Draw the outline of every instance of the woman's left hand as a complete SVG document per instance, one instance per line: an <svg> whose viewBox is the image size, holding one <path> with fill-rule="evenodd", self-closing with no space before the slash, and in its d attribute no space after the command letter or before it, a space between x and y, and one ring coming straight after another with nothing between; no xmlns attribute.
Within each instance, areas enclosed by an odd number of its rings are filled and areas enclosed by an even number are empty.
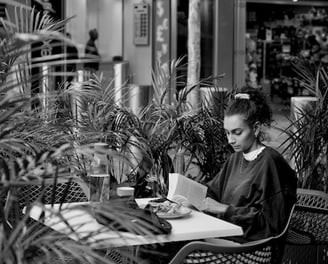
<svg viewBox="0 0 328 264"><path fill-rule="evenodd" d="M211 198L207 197L203 202L201 210L204 211L215 214L223 214L227 211L228 207L228 205L218 202L215 200Z"/></svg>

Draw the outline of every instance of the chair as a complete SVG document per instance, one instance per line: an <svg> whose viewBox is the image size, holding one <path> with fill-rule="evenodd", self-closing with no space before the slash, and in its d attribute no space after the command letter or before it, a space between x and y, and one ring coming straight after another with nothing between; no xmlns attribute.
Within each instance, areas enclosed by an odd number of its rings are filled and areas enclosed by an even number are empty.
<svg viewBox="0 0 328 264"><path fill-rule="evenodd" d="M208 264L225 263L253 264L262 263L280 263L280 262L284 248L285 241L291 218L294 207L293 205L289 218L283 231L279 235L272 237L239 245L224 246L216 244L199 241L190 242L183 247L174 257L169 264L196 263Z"/></svg>
<svg viewBox="0 0 328 264"><path fill-rule="evenodd" d="M58 178L55 185L54 183L54 179L48 179L43 182L43 184L30 184L24 185L16 190L16 194L18 199L18 205L21 212L24 207L29 205L39 199L45 204L75 202L84 202L88 201L88 188L86 184L78 178L71 177L69 178ZM40 237L50 235L57 234L57 232L52 229L33 219L27 219L27 224L34 230L38 230ZM76 264L75 258L68 253L61 252L61 256L65 261L67 263ZM56 254L51 253L48 257L51 261L52 264L64 263ZM34 257L44 256L42 250L38 250L34 253ZM59 241L65 236L58 236ZM71 238L65 238L65 241Z"/></svg>
<svg viewBox="0 0 328 264"><path fill-rule="evenodd" d="M290 261L301 263L321 263L327 258L328 244L328 194L321 191L314 190L298 189L297 192L297 201L291 221L289 231L288 231L286 243L287 243L285 255L283 259L284 263L290 263Z"/></svg>
<svg viewBox="0 0 328 264"><path fill-rule="evenodd" d="M316 190L312 190L298 189L297 194L297 202L291 222L291 227L288 233L287 242L294 244L313 244L320 245L328 244L328 194Z"/></svg>
<svg viewBox="0 0 328 264"><path fill-rule="evenodd" d="M47 180L44 181L44 184L30 184L22 186L18 191L17 194L20 209L21 208L32 203L38 199L41 199L42 202L46 204L54 203L75 202L84 202L88 201L88 188L86 184L73 178L69 179L64 179L58 178L55 186L53 179Z"/></svg>
<svg viewBox="0 0 328 264"><path fill-rule="evenodd" d="M316 190L304 189L298 188L297 191L297 205L308 206L319 208L328 208L328 194L321 191Z"/></svg>

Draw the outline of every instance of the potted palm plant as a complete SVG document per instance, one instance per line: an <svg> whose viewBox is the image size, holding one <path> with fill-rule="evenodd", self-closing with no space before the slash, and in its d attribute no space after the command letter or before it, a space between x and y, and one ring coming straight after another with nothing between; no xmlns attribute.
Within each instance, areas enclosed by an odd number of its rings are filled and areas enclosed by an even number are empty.
<svg viewBox="0 0 328 264"><path fill-rule="evenodd" d="M182 58L162 65L157 65L153 78L153 96L151 102L141 110L138 115L139 123L135 130L135 136L139 142L144 142L144 154L151 160L150 177L148 180L155 182L159 191L157 195L166 195L168 182L168 174L173 171L181 173L200 181L206 181L214 177L221 167L230 152L226 139L222 123L223 111L229 94L223 92L219 92L219 88L215 86L212 95L212 103L204 101L200 109L193 109L186 100L189 93L200 85L204 87L212 87L214 82L223 77L204 79L191 87L183 89L178 93L171 88L172 78L179 82L182 76L177 75L177 69L181 66ZM171 103L167 102L166 94L176 94ZM181 155L186 166L181 167L178 163ZM188 86L180 82L180 86Z"/></svg>
<svg viewBox="0 0 328 264"><path fill-rule="evenodd" d="M74 83L67 87L64 82L41 98L30 94L30 84L43 76L31 76L32 69L45 65L49 67L63 63L60 59L65 58L65 54L58 54L41 58L29 56L34 43L52 40L56 43L70 41L61 32L66 21L55 21L46 14L39 13L29 7L15 3L14 16L3 20L4 34L0 47L1 82L0 87L1 100L0 105L1 116L0 121L1 130L0 139L0 193L5 203L1 203L1 260L5 263L49 263L54 256L64 264L66 257L79 261L103 263L109 260L93 250L89 242L84 240L73 241L54 233L35 232L39 227L36 222L31 228L28 213L34 203L26 207L26 215L21 214L16 190L24 185L41 184L48 180L55 182L60 179L71 179L74 174L74 180L87 181L87 175L92 161L93 147L96 142L106 143L109 148L105 159L114 166L109 166L109 173L116 182L126 181L140 167L140 163L146 156L152 165L150 175L158 185L160 194L165 195L167 188L167 175L171 170L178 150L183 150L188 159L188 164L194 163L201 168L202 176L208 179L214 176L228 153L222 126L220 112L206 105L194 112L186 101L186 96L196 85L179 93L173 103L169 104L164 99L170 88L172 82L181 61L176 61L157 68L153 77L154 95L150 104L136 114L129 109L115 103L111 82L105 82L102 76L93 75L88 81ZM109 206L102 212L109 217L119 216L120 221L130 229L129 212L123 208L114 208ZM71 97L78 98L83 106L77 116L72 113ZM43 208L42 195L35 201ZM225 105L222 97L217 105ZM92 213L92 208L84 207L87 212ZM8 80L13 75L19 77ZM33 104L37 99L41 104Z"/></svg>
<svg viewBox="0 0 328 264"><path fill-rule="evenodd" d="M188 168L195 166L200 169L198 174L191 176L196 180L206 182L212 179L220 170L227 157L232 153L225 134L223 126L223 114L229 95L227 92L222 92L220 88L216 85L213 86L212 80L208 85L209 80L205 80L202 85L210 89L210 99L203 98L200 109L199 108L196 114L183 116L179 124L181 128L180 139L180 143L183 147L188 157L186 160L186 172L188 172ZM217 77L222 79L222 76Z"/></svg>
<svg viewBox="0 0 328 264"><path fill-rule="evenodd" d="M327 155L328 134L327 132L328 118L327 114L328 110L328 96L327 98L328 78L327 68L323 66L313 68L306 60L297 57L293 62L294 69L298 75L299 80L303 85L303 89L306 89L310 95L316 98L316 103L310 107L305 107L297 109L297 119L294 114L289 117L291 125L282 131L288 136L285 142L283 142L285 153L290 155L291 160L294 162L296 170L298 174L299 184L300 188L314 189L328 191L327 176L328 176Z"/></svg>
<svg viewBox="0 0 328 264"><path fill-rule="evenodd" d="M90 87L99 81L96 77L83 85L83 89L78 91L80 95L90 102L84 114L89 117L80 122L76 122L71 114L70 97L77 92L74 86L68 89L61 89L62 85L42 97L48 105L45 110L42 104L32 104L40 97L31 95L29 86L37 79L41 83L42 75L31 76L32 69L42 65L49 67L64 63L60 58L64 58L66 54L57 54L53 57L49 55L45 57L31 57L31 51L34 43L47 42L50 46L60 42L70 41L61 32L66 21L57 21L42 13L36 11L27 6L11 1L14 7L13 12L1 21L4 30L0 45L1 80L0 85L0 110L1 114L0 123L1 130L0 137L0 193L1 197L0 210L1 219L0 224L0 252L1 258L0 263L49 263L55 260L59 263L65 263L69 260L73 260L79 263L108 263L109 259L104 254L93 249L89 241L84 239L74 240L46 228L38 222L32 221L29 217L30 210L36 203L45 210L44 204L44 195L42 191L35 201L24 200L26 207L23 215L19 197L19 191L23 186L37 185L44 186L46 181L54 182L50 199L50 203L56 202L56 183L61 180L83 180L79 176L84 175L86 166L90 161L88 155L81 155L88 152L89 143L97 141L109 142L113 149L110 156L119 158L128 138L129 131L123 134L125 127L117 124L124 123L124 110L114 108L110 109L105 98L103 101L96 100L97 96L106 95L106 91L91 92ZM108 205L102 208L102 213L110 218L117 217L123 225L128 228L138 228L137 224L131 224L131 214L126 208L118 208ZM86 205L83 210L92 215L94 209ZM65 189L60 199L64 201L69 189ZM50 212L63 220L60 209L58 212ZM112 129L115 124L118 128ZM106 131L106 127L112 127Z"/></svg>

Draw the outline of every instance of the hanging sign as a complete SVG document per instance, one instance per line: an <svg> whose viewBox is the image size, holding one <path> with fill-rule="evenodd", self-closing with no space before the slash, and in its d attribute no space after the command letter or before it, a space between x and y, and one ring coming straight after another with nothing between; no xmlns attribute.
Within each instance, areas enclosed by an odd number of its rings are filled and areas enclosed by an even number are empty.
<svg viewBox="0 0 328 264"><path fill-rule="evenodd" d="M6 4L0 3L0 17L5 18L6 16Z"/></svg>
<svg viewBox="0 0 328 264"><path fill-rule="evenodd" d="M154 22L155 26L154 39L154 65L157 61L157 63L162 64L169 61L171 56L170 51L170 12L171 8L170 5L170 1L164 0L155 0L155 6L154 10L155 10Z"/></svg>

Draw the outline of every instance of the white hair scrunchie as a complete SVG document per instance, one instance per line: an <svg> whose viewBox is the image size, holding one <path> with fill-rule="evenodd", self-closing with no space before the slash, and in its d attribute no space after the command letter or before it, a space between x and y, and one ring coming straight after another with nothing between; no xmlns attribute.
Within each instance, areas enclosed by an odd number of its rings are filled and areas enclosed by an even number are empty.
<svg viewBox="0 0 328 264"><path fill-rule="evenodd" d="M235 94L234 98L237 99L244 99L249 100L250 99L250 95L246 93L238 93L236 94Z"/></svg>

